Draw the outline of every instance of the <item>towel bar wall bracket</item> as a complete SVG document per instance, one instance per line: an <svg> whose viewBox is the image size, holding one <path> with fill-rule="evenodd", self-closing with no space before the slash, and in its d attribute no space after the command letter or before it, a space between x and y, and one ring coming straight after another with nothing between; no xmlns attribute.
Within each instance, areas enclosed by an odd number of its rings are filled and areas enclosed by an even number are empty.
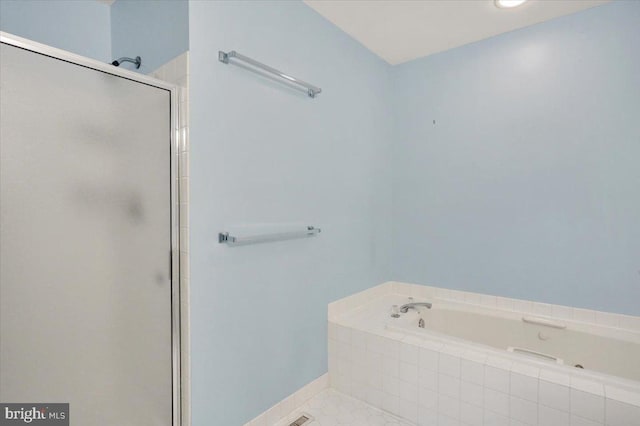
<svg viewBox="0 0 640 426"><path fill-rule="evenodd" d="M219 51L218 56L219 61L226 64L229 64L231 58L247 63L254 67L266 72L272 74L285 80L289 83L294 84L304 89L309 97L314 98L320 93L322 92L321 88L317 87L269 66L243 55L235 51L231 51L227 52Z"/></svg>

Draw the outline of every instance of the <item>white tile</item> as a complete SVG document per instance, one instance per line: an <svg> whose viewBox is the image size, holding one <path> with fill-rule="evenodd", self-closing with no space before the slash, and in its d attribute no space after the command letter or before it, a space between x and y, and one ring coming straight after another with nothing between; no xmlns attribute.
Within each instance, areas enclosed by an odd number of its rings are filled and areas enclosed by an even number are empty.
<svg viewBox="0 0 640 426"><path fill-rule="evenodd" d="M604 424L600 422L597 422L580 417L575 415L571 415L570 422L570 426L603 426Z"/></svg>
<svg viewBox="0 0 640 426"><path fill-rule="evenodd" d="M333 339L333 340L337 339L336 335L338 334L337 330L339 326L336 323L329 321L329 323L327 326L327 332L329 339Z"/></svg>
<svg viewBox="0 0 640 426"><path fill-rule="evenodd" d="M546 369L540 369L539 379L541 380L560 385L570 387L570 378L569 374L561 373L552 370Z"/></svg>
<svg viewBox="0 0 640 426"><path fill-rule="evenodd" d="M538 402L538 380L534 378L520 374L512 372L511 375L511 379L510 394L513 396L524 399L534 402Z"/></svg>
<svg viewBox="0 0 640 426"><path fill-rule="evenodd" d="M439 374L438 379L438 392L439 394L448 396L456 399L460 399L460 380L457 378L442 374Z"/></svg>
<svg viewBox="0 0 640 426"><path fill-rule="evenodd" d="M480 363L463 359L461 361L461 376L462 380L481 385L484 384L484 365Z"/></svg>
<svg viewBox="0 0 640 426"><path fill-rule="evenodd" d="M640 331L640 317L638 316L619 315L619 326L622 328L633 330Z"/></svg>
<svg viewBox="0 0 640 426"><path fill-rule="evenodd" d="M459 419L455 419L440 413L438 415L438 423L436 423L440 426L460 426L460 422Z"/></svg>
<svg viewBox="0 0 640 426"><path fill-rule="evenodd" d="M400 362L396 359L386 357L382 356L382 374L394 377L399 377L399 366Z"/></svg>
<svg viewBox="0 0 640 426"><path fill-rule="evenodd" d="M382 382L382 390L387 393L394 396L400 396L400 381L397 377L393 377L385 375L383 375Z"/></svg>
<svg viewBox="0 0 640 426"><path fill-rule="evenodd" d="M352 328L351 333L351 343L354 349L357 350L366 351L367 349L366 343L367 341L366 333Z"/></svg>
<svg viewBox="0 0 640 426"><path fill-rule="evenodd" d="M485 388L484 391L484 408L504 416L509 416L509 398L508 394L496 391L491 389Z"/></svg>
<svg viewBox="0 0 640 426"><path fill-rule="evenodd" d="M509 420L507 416L504 416L489 410L485 409L484 412L484 426L509 426Z"/></svg>
<svg viewBox="0 0 640 426"><path fill-rule="evenodd" d="M444 415L453 419L459 419L460 413L460 403L459 399L449 397L440 393L438 396L438 413Z"/></svg>
<svg viewBox="0 0 640 426"><path fill-rule="evenodd" d="M596 321L595 311L584 309L578 308L574 308L573 317L574 315L574 320L584 322L591 323L595 323Z"/></svg>
<svg viewBox="0 0 640 426"><path fill-rule="evenodd" d="M510 381L510 372L497 368L489 366L485 366L485 374L484 378L485 382L484 384L487 388L491 389L505 393L509 393Z"/></svg>
<svg viewBox="0 0 640 426"><path fill-rule="evenodd" d="M438 369L439 373L448 375L454 377L460 377L460 363L461 361L459 357L457 357L442 353L439 353L439 360Z"/></svg>
<svg viewBox="0 0 640 426"><path fill-rule="evenodd" d="M544 303L533 302L533 312L535 315L550 316L552 315L552 305Z"/></svg>
<svg viewBox="0 0 640 426"><path fill-rule="evenodd" d="M565 426L569 425L570 421L570 416L568 412L559 410L541 405L538 405L538 424L546 426Z"/></svg>
<svg viewBox="0 0 640 426"><path fill-rule="evenodd" d="M606 399L606 422L607 426L621 426L640 425L640 407L610 399Z"/></svg>
<svg viewBox="0 0 640 426"><path fill-rule="evenodd" d="M418 366L414 364L410 364L405 362L399 362L399 378L403 381L418 385Z"/></svg>
<svg viewBox="0 0 640 426"><path fill-rule="evenodd" d="M502 297L497 297L496 300L496 307L499 309L512 311L514 308L513 299L506 298Z"/></svg>
<svg viewBox="0 0 640 426"><path fill-rule="evenodd" d="M423 388L418 388L418 405L431 409L436 410L437 408L437 391Z"/></svg>
<svg viewBox="0 0 640 426"><path fill-rule="evenodd" d="M539 403L562 411L570 411L570 388L567 386L560 385L541 380L539 382Z"/></svg>
<svg viewBox="0 0 640 426"><path fill-rule="evenodd" d="M570 307L559 305L552 305L552 316L556 318L561 319L572 320L573 318L573 309Z"/></svg>
<svg viewBox="0 0 640 426"><path fill-rule="evenodd" d="M571 401L571 414L573 414L584 418L598 422L604 422L604 398L601 396L594 395L590 393L581 391L574 389L570 389Z"/></svg>
<svg viewBox="0 0 640 426"><path fill-rule="evenodd" d="M384 354L384 339L380 336L371 333L367 333L366 338L367 350L371 352L380 354Z"/></svg>
<svg viewBox="0 0 640 426"><path fill-rule="evenodd" d="M514 397L510 397L510 418L528 425L537 425L538 405L535 403L518 398Z"/></svg>
<svg viewBox="0 0 640 426"><path fill-rule="evenodd" d="M637 388L636 391L626 390L617 386L607 385L605 386L606 398L614 400L624 403L640 407L640 389Z"/></svg>
<svg viewBox="0 0 640 426"><path fill-rule="evenodd" d="M572 375L571 380L571 388L599 396L604 396L604 387L602 383L577 377Z"/></svg>
<svg viewBox="0 0 640 426"><path fill-rule="evenodd" d="M419 359L419 365L421 369L427 369L435 371L439 370L438 369L438 352L428 349L420 348Z"/></svg>
<svg viewBox="0 0 640 426"><path fill-rule="evenodd" d="M438 421L437 410L431 407L418 406L418 426L436 426Z"/></svg>
<svg viewBox="0 0 640 426"><path fill-rule="evenodd" d="M392 339L385 338L383 341L383 356L394 359L399 360L400 348L400 342L396 340Z"/></svg>
<svg viewBox="0 0 640 426"><path fill-rule="evenodd" d="M411 364L418 365L419 361L419 354L420 348L414 345L404 343L400 343L400 361Z"/></svg>
<svg viewBox="0 0 640 426"><path fill-rule="evenodd" d="M399 393L400 399L409 402L414 403L417 407L419 393L418 390L418 385L402 381L399 381Z"/></svg>
<svg viewBox="0 0 640 426"><path fill-rule="evenodd" d="M434 371L420 369L419 371L418 382L419 386L430 390L437 391L438 381L438 373Z"/></svg>
<svg viewBox="0 0 640 426"><path fill-rule="evenodd" d="M413 423L416 423L418 418L418 405L414 402L409 402L402 399L399 400L398 415L408 420Z"/></svg>
<svg viewBox="0 0 640 426"><path fill-rule="evenodd" d="M470 426L483 426L483 408L469 403L461 402L460 405L460 419L462 424Z"/></svg>
<svg viewBox="0 0 640 426"><path fill-rule="evenodd" d="M619 327L619 315L613 314L606 312L596 311L595 313L596 319L596 323L604 326L615 327Z"/></svg>
<svg viewBox="0 0 640 426"><path fill-rule="evenodd" d="M399 397L394 395L386 394L388 393L383 392L382 400L382 404L381 408L394 414L397 414L399 410Z"/></svg>
<svg viewBox="0 0 640 426"><path fill-rule="evenodd" d="M482 294L480 295L481 303L482 305L489 308L495 309L497 306L497 298L498 297L489 295Z"/></svg>
<svg viewBox="0 0 640 426"><path fill-rule="evenodd" d="M532 313L533 309L533 303L529 301L521 300L517 299L513 299L514 312L515 311L523 313Z"/></svg>
<svg viewBox="0 0 640 426"><path fill-rule="evenodd" d="M465 402L480 406L483 406L484 402L484 390L482 386L468 382L462 381L460 388L460 399Z"/></svg>

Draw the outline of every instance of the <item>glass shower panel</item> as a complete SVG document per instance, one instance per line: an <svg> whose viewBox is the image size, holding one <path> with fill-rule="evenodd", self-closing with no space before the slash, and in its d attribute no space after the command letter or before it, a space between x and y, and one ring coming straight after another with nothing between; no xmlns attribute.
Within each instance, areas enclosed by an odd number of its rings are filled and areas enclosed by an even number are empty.
<svg viewBox="0 0 640 426"><path fill-rule="evenodd" d="M161 89L2 43L0 53L0 394L1 402L69 402L71 424L87 426L171 426L172 417L172 392L170 158L170 91Z"/></svg>

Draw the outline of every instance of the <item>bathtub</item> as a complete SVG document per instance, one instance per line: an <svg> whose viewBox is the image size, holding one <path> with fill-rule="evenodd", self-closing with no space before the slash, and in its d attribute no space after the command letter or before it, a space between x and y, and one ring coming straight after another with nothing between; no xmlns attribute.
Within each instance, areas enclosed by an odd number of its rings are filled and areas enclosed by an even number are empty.
<svg viewBox="0 0 640 426"><path fill-rule="evenodd" d="M415 302L432 302L432 309L421 307L403 314L396 318L390 317L386 325L389 330L409 333L416 336L424 335L434 338L480 345L485 347L509 352L520 356L522 361L536 360L540 362L566 366L567 369L581 368L587 372L601 373L640 382L640 333L635 333L630 331L523 313L502 311L476 306L470 304L431 299L415 300Z"/></svg>
<svg viewBox="0 0 640 426"><path fill-rule="evenodd" d="M553 426L640 426L640 318L490 296L401 283L387 283L331 303L328 310L328 357L330 385L340 391L421 426L499 426L506 425ZM431 309L421 308L392 317L392 306L411 302L431 302Z"/></svg>

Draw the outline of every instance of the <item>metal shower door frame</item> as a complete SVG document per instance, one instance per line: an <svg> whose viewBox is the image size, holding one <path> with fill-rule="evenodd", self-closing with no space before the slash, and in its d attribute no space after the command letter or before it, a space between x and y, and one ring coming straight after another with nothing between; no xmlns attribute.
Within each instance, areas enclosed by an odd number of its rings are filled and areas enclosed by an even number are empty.
<svg viewBox="0 0 640 426"><path fill-rule="evenodd" d="M181 199L180 188L178 181L181 176L179 168L178 154L181 135L178 131L179 115L179 87L169 83L63 50L39 43L0 31L0 43L5 44L29 51L72 64L168 91L170 95L170 178L171 254L171 320L172 328L171 333L172 349L172 426L188 426L182 423L182 408L188 409L188 401L184 401L181 386L183 376L181 371L182 361L181 328L181 283L180 258L181 254L180 245L180 235L179 204Z"/></svg>

